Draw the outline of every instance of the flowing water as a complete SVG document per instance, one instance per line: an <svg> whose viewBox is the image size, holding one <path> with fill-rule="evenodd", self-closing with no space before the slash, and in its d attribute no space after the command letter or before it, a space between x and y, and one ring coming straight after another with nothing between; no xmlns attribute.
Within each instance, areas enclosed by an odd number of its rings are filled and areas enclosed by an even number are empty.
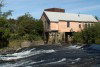
<svg viewBox="0 0 100 67"><path fill-rule="evenodd" d="M97 49L99 50L88 48L84 49L79 46L68 46L70 47L62 46L57 46L53 45L51 46L40 46L36 47L24 48L19 50L15 53L12 54L0 55L0 67L100 67L100 51L98 47Z"/></svg>

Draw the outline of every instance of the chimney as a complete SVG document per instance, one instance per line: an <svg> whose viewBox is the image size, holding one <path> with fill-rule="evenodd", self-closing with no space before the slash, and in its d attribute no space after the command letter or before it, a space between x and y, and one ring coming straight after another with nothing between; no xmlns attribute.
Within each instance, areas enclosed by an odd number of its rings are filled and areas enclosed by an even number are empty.
<svg viewBox="0 0 100 67"><path fill-rule="evenodd" d="M59 8L47 8L49 9L45 9L44 11L55 12L61 12L65 13L65 9Z"/></svg>

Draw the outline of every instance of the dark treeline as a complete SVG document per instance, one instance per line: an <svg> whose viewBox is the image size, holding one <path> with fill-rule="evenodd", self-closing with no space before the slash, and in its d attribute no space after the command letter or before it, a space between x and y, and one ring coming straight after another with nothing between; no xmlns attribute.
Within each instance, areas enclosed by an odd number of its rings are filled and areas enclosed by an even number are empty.
<svg viewBox="0 0 100 67"><path fill-rule="evenodd" d="M26 14L19 17L16 19L7 19L7 16L9 16L11 14L11 12L9 12L10 14L8 14L5 16L3 16L4 13L1 14L0 21L0 48L5 47L7 47L10 41L17 40L29 40L29 41L42 39L43 28L43 24L42 24L41 20L34 19L29 13L24 13Z"/></svg>
<svg viewBox="0 0 100 67"><path fill-rule="evenodd" d="M16 40L29 40L29 41L42 39L43 27L43 25L41 21L33 18L29 13L27 13L24 15L17 18L19 19L7 19L3 17L0 17L0 47L6 47L9 43L9 41Z"/></svg>
<svg viewBox="0 0 100 67"><path fill-rule="evenodd" d="M25 13L25 14L21 16L16 19L10 19L12 18L8 19L9 16L11 16L13 11L12 10L6 11L8 12L3 12L2 9L3 8L5 4L4 5L4 0L0 0L0 48L9 46L9 42L10 43L14 41L14 43L10 44L13 45L14 45L15 42L17 45L19 44L16 42L23 40L29 40L30 41L37 40L41 39L40 40L44 37L42 37L43 29L43 25L41 20L38 20L32 17L29 13Z"/></svg>
<svg viewBox="0 0 100 67"><path fill-rule="evenodd" d="M19 44L17 42L21 41L20 42L23 40L31 41L35 40L33 41L38 40L42 40L43 36L42 38L43 29L43 26L42 21L34 18L28 13L25 13L25 14L21 16L16 19L10 19L12 18L8 19L9 16L11 16L13 11L11 10L6 11L8 12L3 12L2 9L5 5L4 2L4 0L0 0L0 48L9 46L9 44L13 45L14 45L15 42L17 44L15 46ZM14 40L14 44L13 42ZM12 41L12 44L11 43Z"/></svg>
<svg viewBox="0 0 100 67"><path fill-rule="evenodd" d="M34 19L29 13L24 14L26 15L21 16L16 19L8 19L4 17L0 17L0 47L7 47L10 41L17 40L29 40L29 41L42 39L43 28L43 24L42 24L41 20Z"/></svg>

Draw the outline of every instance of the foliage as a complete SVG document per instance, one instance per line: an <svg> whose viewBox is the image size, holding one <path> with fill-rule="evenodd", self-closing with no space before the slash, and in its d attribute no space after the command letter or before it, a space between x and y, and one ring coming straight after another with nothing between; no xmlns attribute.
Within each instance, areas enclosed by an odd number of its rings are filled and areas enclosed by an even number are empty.
<svg viewBox="0 0 100 67"><path fill-rule="evenodd" d="M73 38L73 43L83 43L82 36L82 32L76 32L72 35L74 35Z"/></svg>
<svg viewBox="0 0 100 67"><path fill-rule="evenodd" d="M89 44L98 42L99 39L100 41L100 29L99 31L100 27L100 23L95 23L94 25L90 27L89 25L88 27L84 29L80 32L75 33L73 37L73 41L77 43L82 43Z"/></svg>
<svg viewBox="0 0 100 67"><path fill-rule="evenodd" d="M10 34L10 25L7 19L7 17L9 17L12 13L12 11L10 10L7 12L2 12L2 10L1 10L4 5L4 1L2 0L0 0L0 47L6 47L9 42Z"/></svg>
<svg viewBox="0 0 100 67"><path fill-rule="evenodd" d="M2 18L0 18L0 47L6 47L9 41L8 42L10 32L9 25L9 24L6 19Z"/></svg>
<svg viewBox="0 0 100 67"><path fill-rule="evenodd" d="M25 15L18 17L17 22L18 28L18 32L19 36L23 39L30 40L36 40L39 35L41 37L43 35L41 35L43 32L43 25L41 21L39 20L34 19L29 13L26 13Z"/></svg>
<svg viewBox="0 0 100 67"><path fill-rule="evenodd" d="M43 27L42 21L41 20L37 20L32 17L29 13L24 13L26 14L19 17L18 18L17 20L13 19L9 19L5 18L1 17L3 18L0 18L0 43L1 41L0 45L2 45L0 47L4 47L4 45L5 43L7 47L7 44L10 44L8 43L14 40L27 40L31 41L34 40L38 40L42 39Z"/></svg>
<svg viewBox="0 0 100 67"><path fill-rule="evenodd" d="M1 8L4 6L3 1L4 0L0 0L0 44L0 48L5 47L7 47L9 43L10 42L16 40L28 40L32 41L33 40L37 40L42 39L43 27L42 21L35 19L28 13L24 13L26 14L19 17L16 19L10 19L12 18L8 19L8 18L11 14L12 16L12 10L10 10L7 12L3 12L1 11L2 9Z"/></svg>
<svg viewBox="0 0 100 67"><path fill-rule="evenodd" d="M90 44L91 43L95 43L96 33L96 31L94 27L89 27L87 28L86 28L82 31L82 35L83 37L82 36L84 43Z"/></svg>

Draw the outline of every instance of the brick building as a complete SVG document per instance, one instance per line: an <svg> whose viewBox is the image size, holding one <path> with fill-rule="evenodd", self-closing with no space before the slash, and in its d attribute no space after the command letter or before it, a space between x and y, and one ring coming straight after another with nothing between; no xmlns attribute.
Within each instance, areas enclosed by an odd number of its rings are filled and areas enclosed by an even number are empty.
<svg viewBox="0 0 100 67"><path fill-rule="evenodd" d="M97 22L98 22L95 18L95 17L91 15L81 14L80 14L67 13L66 14L64 9L56 8L48 8L50 9L45 9L41 17L42 22L43 20L44 30L44 39L47 41L45 42L50 44L54 43L58 43L71 41L70 40L73 32L78 32L82 30L83 28L84 30L84 27L90 26Z"/></svg>

